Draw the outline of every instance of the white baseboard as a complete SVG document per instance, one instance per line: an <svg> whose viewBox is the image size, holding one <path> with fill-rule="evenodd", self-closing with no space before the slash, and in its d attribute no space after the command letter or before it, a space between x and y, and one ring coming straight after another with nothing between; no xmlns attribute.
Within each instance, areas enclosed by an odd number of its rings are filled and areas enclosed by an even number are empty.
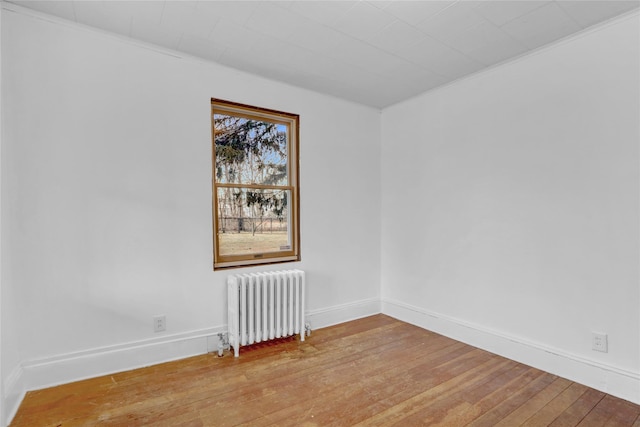
<svg viewBox="0 0 640 427"><path fill-rule="evenodd" d="M222 326L151 339L54 356L41 359L24 361L19 367L14 370L5 383L4 405L7 415L6 426L10 423L27 391L36 390L85 379L111 374L202 354L213 351L217 348L218 333L226 331L226 327Z"/></svg>
<svg viewBox="0 0 640 427"><path fill-rule="evenodd" d="M382 299L382 313L403 321L519 362L638 404L640 404L640 373L626 370L591 360L554 348L496 331L488 328L436 313L398 301Z"/></svg>
<svg viewBox="0 0 640 427"><path fill-rule="evenodd" d="M26 394L26 390L24 384L23 370L21 366L18 366L13 369L5 381L3 391L4 391L3 402L2 402L4 410L3 414L5 419L0 420L0 426L8 426L16 413L21 402Z"/></svg>
<svg viewBox="0 0 640 427"><path fill-rule="evenodd" d="M24 383L27 390L33 390L94 377L138 368L207 353L210 349L210 338L221 332L225 331L226 327L216 327L123 344L55 356L37 360L26 361L22 363L25 378Z"/></svg>
<svg viewBox="0 0 640 427"><path fill-rule="evenodd" d="M396 301L373 298L307 312L306 318L313 330L380 313L387 315L537 368L569 379L624 399L640 404L640 375L596 362L507 335ZM146 340L26 361L12 371L4 385L4 405L7 425L13 418L26 392L80 380L129 370L215 351L217 347L217 333L226 332L227 327L222 326Z"/></svg>
<svg viewBox="0 0 640 427"><path fill-rule="evenodd" d="M379 298L373 298L316 310L308 311L306 315L306 321L311 324L312 329L318 329L338 324L381 313L381 303Z"/></svg>
<svg viewBox="0 0 640 427"><path fill-rule="evenodd" d="M90 378L106 375L216 351L218 342L218 333L227 331L227 325L194 331L151 339L53 356L36 360L25 361L11 373L5 384L4 406L7 416L6 424L0 424L7 425L14 416L26 392ZM380 299L375 298L307 312L306 321L315 329L333 325L379 313L381 312Z"/></svg>

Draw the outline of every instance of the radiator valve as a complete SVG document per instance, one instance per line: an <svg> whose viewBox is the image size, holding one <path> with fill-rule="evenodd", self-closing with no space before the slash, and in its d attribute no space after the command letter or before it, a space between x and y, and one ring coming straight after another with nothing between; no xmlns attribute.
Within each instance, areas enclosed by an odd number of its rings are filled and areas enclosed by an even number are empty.
<svg viewBox="0 0 640 427"><path fill-rule="evenodd" d="M310 323L305 323L305 332L306 336L310 336L311 334L311 327Z"/></svg>
<svg viewBox="0 0 640 427"><path fill-rule="evenodd" d="M230 347L227 333L224 333L220 332L222 333L218 333L218 357L223 357L224 350Z"/></svg>

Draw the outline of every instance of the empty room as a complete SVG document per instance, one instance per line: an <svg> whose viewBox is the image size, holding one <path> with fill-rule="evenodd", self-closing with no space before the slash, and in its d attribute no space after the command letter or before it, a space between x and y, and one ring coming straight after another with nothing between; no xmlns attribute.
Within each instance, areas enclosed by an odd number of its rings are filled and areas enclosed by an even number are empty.
<svg viewBox="0 0 640 427"><path fill-rule="evenodd" d="M461 426L640 426L640 1L591 0L363 1L0 1L0 426L352 426L424 425Z"/></svg>

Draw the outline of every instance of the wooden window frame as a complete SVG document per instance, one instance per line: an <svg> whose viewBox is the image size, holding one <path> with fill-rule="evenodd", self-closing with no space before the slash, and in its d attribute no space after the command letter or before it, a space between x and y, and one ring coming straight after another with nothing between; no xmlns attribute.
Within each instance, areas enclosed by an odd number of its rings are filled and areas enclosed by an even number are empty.
<svg viewBox="0 0 640 427"><path fill-rule="evenodd" d="M213 228L213 270L300 261L299 186L299 115L265 108L238 103L215 98L211 98L212 146L212 206ZM214 117L217 113L281 124L287 126L287 164L288 170L287 177L288 181L286 185L243 184L227 183L218 183L216 175L216 133ZM219 232L218 188L260 189L283 190L289 191L291 199L288 203L288 229L291 247L289 250L282 250L274 252L228 255L221 255L219 249Z"/></svg>

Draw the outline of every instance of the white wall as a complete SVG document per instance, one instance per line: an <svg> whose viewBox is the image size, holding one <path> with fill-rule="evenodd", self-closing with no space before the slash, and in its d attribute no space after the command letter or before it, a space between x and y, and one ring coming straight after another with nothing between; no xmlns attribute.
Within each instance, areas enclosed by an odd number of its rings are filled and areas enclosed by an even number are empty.
<svg viewBox="0 0 640 427"><path fill-rule="evenodd" d="M9 5L2 15L4 136L2 144L3 263L13 267L2 276L3 296L11 293L15 311L3 313L3 327L12 328L18 357L5 357L8 370L14 373L11 389L21 391L76 378L206 351L207 336L222 330L226 321L226 277L234 271L212 272L210 97L214 97L301 114L301 262L267 267L271 269L298 268L308 271L308 307L313 328L379 311L380 148L379 111L263 79L192 58L182 58L152 50L115 37L37 15ZM152 315L167 315L167 333L152 333Z"/></svg>
<svg viewBox="0 0 640 427"><path fill-rule="evenodd" d="M4 376L2 375L3 369L3 362L2 315L2 307L3 303L2 294L2 258L1 254L2 250L2 209L1 196L0 199L0 426L4 422L5 418L4 414L5 410ZM0 190L1 188L1 162L2 134L2 99L3 101L2 92L2 9L0 6Z"/></svg>
<svg viewBox="0 0 640 427"><path fill-rule="evenodd" d="M640 403L639 184L639 122L640 112L639 21L636 13L530 55L384 110L382 120L382 281L383 311L632 400ZM609 353L591 351L591 331L609 333Z"/></svg>

